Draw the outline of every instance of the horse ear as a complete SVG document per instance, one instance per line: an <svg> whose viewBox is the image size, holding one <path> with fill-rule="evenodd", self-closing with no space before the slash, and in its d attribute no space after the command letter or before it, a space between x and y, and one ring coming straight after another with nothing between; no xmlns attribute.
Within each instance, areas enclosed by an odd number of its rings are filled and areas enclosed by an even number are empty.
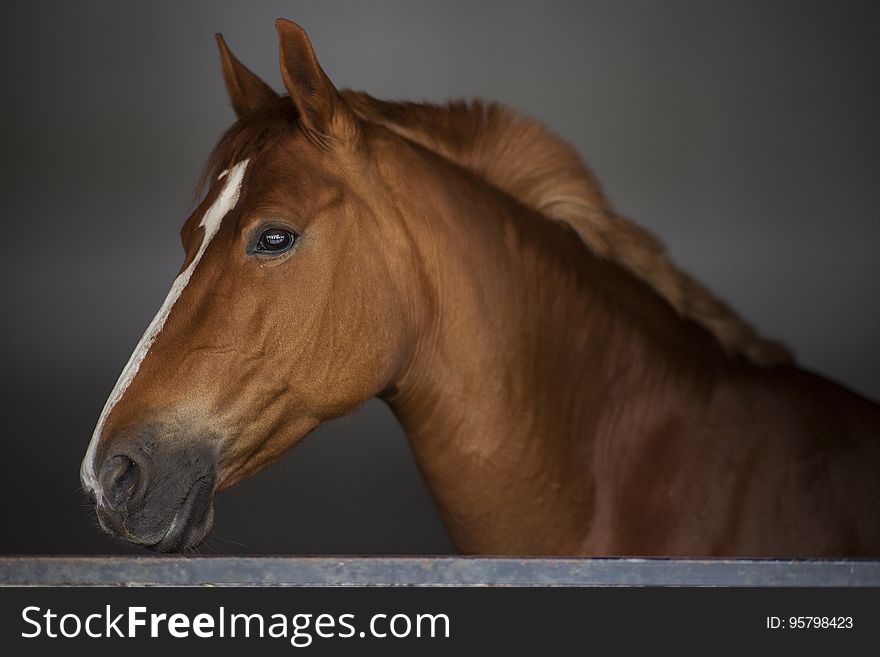
<svg viewBox="0 0 880 657"><path fill-rule="evenodd" d="M278 98L278 94L267 84L240 62L231 52L227 46L221 34L217 33L216 38L220 52L223 75L230 99L237 116L240 118L251 111L265 105Z"/></svg>
<svg viewBox="0 0 880 657"><path fill-rule="evenodd" d="M301 125L306 132L323 139L334 137L349 137L353 134L356 121L353 114L319 64L310 41L304 29L294 22L279 18L276 23L280 44L280 64L283 81L292 101L298 110Z"/></svg>

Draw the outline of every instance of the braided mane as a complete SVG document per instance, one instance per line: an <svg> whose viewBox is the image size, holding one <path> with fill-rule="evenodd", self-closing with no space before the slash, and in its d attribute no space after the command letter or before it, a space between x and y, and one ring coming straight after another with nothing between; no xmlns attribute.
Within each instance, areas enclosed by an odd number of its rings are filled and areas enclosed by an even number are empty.
<svg viewBox="0 0 880 657"><path fill-rule="evenodd" d="M670 260L662 243L648 231L614 212L592 174L572 147L537 122L498 104L479 101L450 103L445 105L380 101L360 92L344 91L343 96L361 118L379 124L471 170L495 186L548 217L571 225L590 249L599 257L612 261L631 272L650 286L682 316L702 325L730 355L742 357L760 366L769 367L790 362L794 359L786 347L763 337L724 302Z"/></svg>

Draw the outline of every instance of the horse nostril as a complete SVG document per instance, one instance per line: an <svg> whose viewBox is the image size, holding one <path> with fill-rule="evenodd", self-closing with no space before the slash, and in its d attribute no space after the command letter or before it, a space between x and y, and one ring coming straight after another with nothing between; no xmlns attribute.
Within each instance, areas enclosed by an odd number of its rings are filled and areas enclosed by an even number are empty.
<svg viewBox="0 0 880 657"><path fill-rule="evenodd" d="M141 470L137 462L125 455L116 455L109 460L104 470L103 477L105 495L110 505L114 507L131 498L141 478Z"/></svg>

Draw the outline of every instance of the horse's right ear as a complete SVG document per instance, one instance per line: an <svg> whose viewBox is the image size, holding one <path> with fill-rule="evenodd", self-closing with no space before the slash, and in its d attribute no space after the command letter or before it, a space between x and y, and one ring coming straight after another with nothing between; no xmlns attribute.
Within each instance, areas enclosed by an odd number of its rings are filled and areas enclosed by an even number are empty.
<svg viewBox="0 0 880 657"><path fill-rule="evenodd" d="M237 116L240 118L251 111L265 105L278 98L278 94L267 84L240 62L229 50L221 34L217 32L216 37L220 52L223 75L230 99Z"/></svg>

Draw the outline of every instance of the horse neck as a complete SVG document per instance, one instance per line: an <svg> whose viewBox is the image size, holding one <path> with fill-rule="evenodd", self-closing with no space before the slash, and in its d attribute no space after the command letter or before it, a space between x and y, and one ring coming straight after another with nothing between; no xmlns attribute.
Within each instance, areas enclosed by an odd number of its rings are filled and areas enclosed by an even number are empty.
<svg viewBox="0 0 880 657"><path fill-rule="evenodd" d="M622 400L633 400L649 409L657 398L671 399L707 381L715 365L725 359L719 347L697 326L684 324L664 301L628 273L591 255L573 231L534 212L456 166L416 147L404 168L407 174L395 178L400 216L404 218L419 272L407 306L419 308L408 365L384 395L402 424L441 513L458 547L465 552L492 552L495 546L516 546L517 552L581 552L591 520L594 484L589 465L597 437L620 420Z"/></svg>

